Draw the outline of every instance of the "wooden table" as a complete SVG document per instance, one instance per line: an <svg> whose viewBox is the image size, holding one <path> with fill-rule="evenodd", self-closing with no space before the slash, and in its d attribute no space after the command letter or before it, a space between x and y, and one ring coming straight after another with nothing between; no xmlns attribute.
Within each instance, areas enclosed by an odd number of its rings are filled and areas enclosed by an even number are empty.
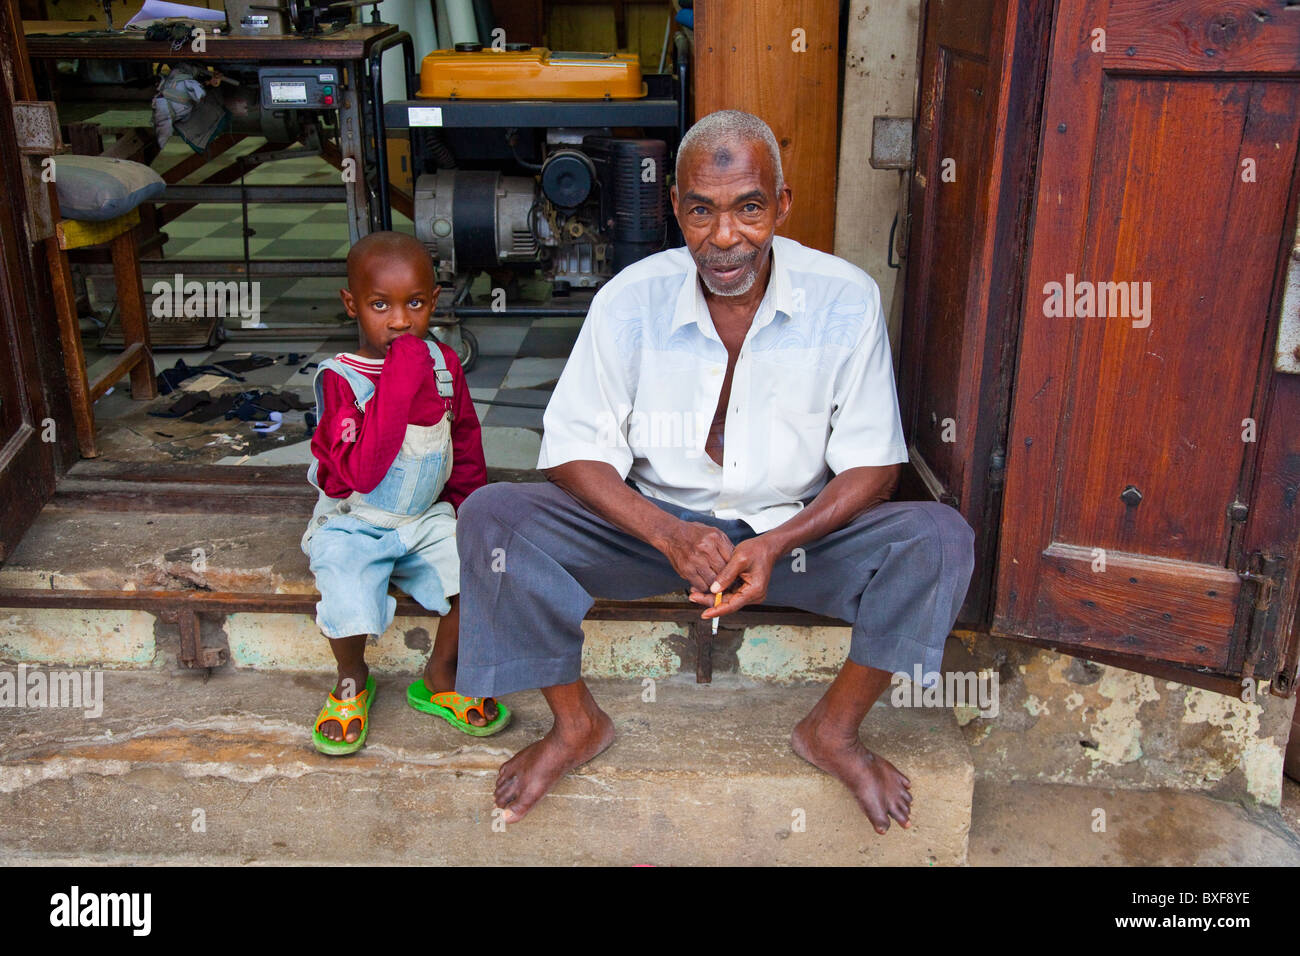
<svg viewBox="0 0 1300 956"><path fill-rule="evenodd" d="M143 31L95 31L96 36L72 36L68 34L93 31L96 24L90 21L22 21L30 58L65 58L127 59L265 62L298 59L364 60L376 41L396 32L398 28L391 24L352 24L334 33L317 36L257 36L207 35L205 52L185 50L173 54L165 41L145 41Z"/></svg>

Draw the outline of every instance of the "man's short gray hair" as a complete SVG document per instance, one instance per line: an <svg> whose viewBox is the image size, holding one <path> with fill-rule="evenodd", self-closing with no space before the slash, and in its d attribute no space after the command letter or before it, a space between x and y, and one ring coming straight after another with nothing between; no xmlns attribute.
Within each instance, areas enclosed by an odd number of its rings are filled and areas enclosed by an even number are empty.
<svg viewBox="0 0 1300 956"><path fill-rule="evenodd" d="M675 180L680 182L680 168L683 156L690 150L696 149L714 151L738 141L763 144L771 156L775 179L776 194L780 194L784 184L779 146L771 129L762 119L752 114L737 110L720 110L707 115L696 122L683 137L679 145L674 172Z"/></svg>

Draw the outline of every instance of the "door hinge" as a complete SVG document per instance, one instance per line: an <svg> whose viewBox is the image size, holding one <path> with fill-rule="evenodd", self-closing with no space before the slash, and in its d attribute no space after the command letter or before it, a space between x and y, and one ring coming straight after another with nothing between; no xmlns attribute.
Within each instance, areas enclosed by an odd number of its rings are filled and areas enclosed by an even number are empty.
<svg viewBox="0 0 1300 956"><path fill-rule="evenodd" d="M990 489L1000 489L1005 479L1006 457L1005 448L997 447L991 453L989 459L988 479Z"/></svg>
<svg viewBox="0 0 1300 956"><path fill-rule="evenodd" d="M55 234L55 214L51 199L54 177L53 156L64 151L56 109L52 102L34 101L20 101L13 104L12 111L26 198L25 209L29 242L36 243Z"/></svg>
<svg viewBox="0 0 1300 956"><path fill-rule="evenodd" d="M1238 613L1239 626L1244 626L1246 635L1243 673L1264 674L1269 678L1273 677L1272 670L1277 663L1274 659L1276 648L1270 648L1266 654L1265 638L1269 630L1276 622L1275 601L1282 588L1286 562L1282 557L1256 551L1245 554L1245 567L1237 572L1243 583L1242 603Z"/></svg>

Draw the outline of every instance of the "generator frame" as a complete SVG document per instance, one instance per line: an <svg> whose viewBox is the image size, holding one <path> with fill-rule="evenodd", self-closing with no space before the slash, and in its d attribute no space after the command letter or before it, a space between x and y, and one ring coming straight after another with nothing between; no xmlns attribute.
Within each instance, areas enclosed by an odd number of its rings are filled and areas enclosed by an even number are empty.
<svg viewBox="0 0 1300 956"><path fill-rule="evenodd" d="M686 57L680 55L676 74L645 74L647 96L634 100L594 99L505 100L421 98L383 104L375 123L384 130L455 128L502 129L571 127L638 127L668 143L670 157L675 157L677 146L690 123ZM476 350L472 334L460 326L468 318L525 318L543 316L585 316L591 296L553 297L549 303L534 303L501 308L462 304L468 289L457 286L435 315L434 325L441 330L441 339L461 355L463 364L472 365ZM420 137L410 136L413 177L423 170L425 158ZM392 192L384 165L380 203L391 221Z"/></svg>

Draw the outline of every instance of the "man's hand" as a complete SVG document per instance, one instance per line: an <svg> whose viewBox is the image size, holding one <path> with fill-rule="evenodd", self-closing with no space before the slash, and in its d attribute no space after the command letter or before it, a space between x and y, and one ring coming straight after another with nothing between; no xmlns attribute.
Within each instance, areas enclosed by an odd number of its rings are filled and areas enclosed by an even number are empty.
<svg viewBox="0 0 1300 956"><path fill-rule="evenodd" d="M643 541L663 554L677 573L695 589L706 590L725 566L732 553L732 544L723 532L708 525L682 521L659 507L625 483L620 473L608 463L590 460L574 460L545 470L546 476L590 511L621 530Z"/></svg>
<svg viewBox="0 0 1300 956"><path fill-rule="evenodd" d="M733 553L733 547L728 537L719 529L701 523L680 521L658 548L668 559L674 569L693 589L692 593L707 591L714 580L722 573Z"/></svg>
<svg viewBox="0 0 1300 956"><path fill-rule="evenodd" d="M714 593L710 588L712 582L702 588L694 586L690 594L690 601L709 606L701 616L706 620L737 611L747 605L760 603L765 599L773 568L780 553L764 535L743 541L735 547L725 565L716 575L716 582L724 596L722 603L714 608ZM738 582L738 586L729 593L725 593Z"/></svg>

